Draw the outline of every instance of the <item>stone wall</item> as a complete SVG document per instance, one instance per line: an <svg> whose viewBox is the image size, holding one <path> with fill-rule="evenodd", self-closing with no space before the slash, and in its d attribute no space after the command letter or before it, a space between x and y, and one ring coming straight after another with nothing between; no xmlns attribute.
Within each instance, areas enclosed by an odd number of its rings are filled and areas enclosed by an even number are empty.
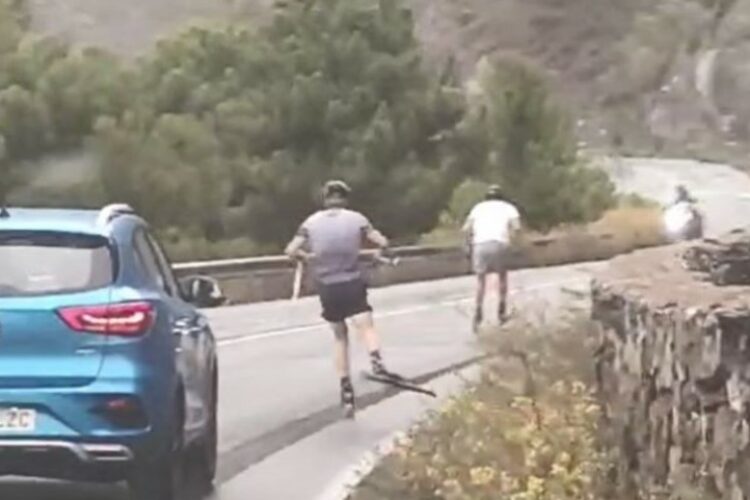
<svg viewBox="0 0 750 500"><path fill-rule="evenodd" d="M721 498L729 500L750 499L750 358L750 286L719 286L688 269L682 257L688 247L679 245L639 251L617 258L592 283L593 317L601 326L600 346L596 358L597 377L601 396L605 404L606 427L619 454L617 472L626 498L663 498L696 499Z"/></svg>

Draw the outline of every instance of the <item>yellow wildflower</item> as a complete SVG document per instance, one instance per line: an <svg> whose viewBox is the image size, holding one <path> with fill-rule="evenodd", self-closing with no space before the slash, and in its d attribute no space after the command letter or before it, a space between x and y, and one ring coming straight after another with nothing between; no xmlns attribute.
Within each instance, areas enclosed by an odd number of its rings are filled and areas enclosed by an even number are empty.
<svg viewBox="0 0 750 500"><path fill-rule="evenodd" d="M560 453L558 457L557 462L563 466L568 467L571 463L572 459L571 455L568 452L564 451Z"/></svg>
<svg viewBox="0 0 750 500"><path fill-rule="evenodd" d="M491 483L495 478L496 474L494 470L490 467L476 467L471 469L470 472L471 484L475 486L485 486Z"/></svg>
<svg viewBox="0 0 750 500"><path fill-rule="evenodd" d="M585 393L587 388L585 384L579 381L575 381L572 386L573 392L574 394L579 395Z"/></svg>
<svg viewBox="0 0 750 500"><path fill-rule="evenodd" d="M443 492L447 494L455 493L463 491L460 484L456 479L448 479L443 482Z"/></svg>
<svg viewBox="0 0 750 500"><path fill-rule="evenodd" d="M544 493L544 489L545 483L543 479L535 476L529 476L527 483L527 489L528 493L535 497L539 496Z"/></svg>

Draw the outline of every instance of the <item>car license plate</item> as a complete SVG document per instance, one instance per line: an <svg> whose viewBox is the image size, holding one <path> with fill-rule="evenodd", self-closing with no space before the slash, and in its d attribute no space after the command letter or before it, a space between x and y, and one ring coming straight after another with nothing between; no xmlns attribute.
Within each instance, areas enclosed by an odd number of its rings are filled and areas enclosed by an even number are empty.
<svg viewBox="0 0 750 500"><path fill-rule="evenodd" d="M26 409L10 408L8 409L0 409L0 433L5 432L30 432L35 430L36 426L36 411Z"/></svg>

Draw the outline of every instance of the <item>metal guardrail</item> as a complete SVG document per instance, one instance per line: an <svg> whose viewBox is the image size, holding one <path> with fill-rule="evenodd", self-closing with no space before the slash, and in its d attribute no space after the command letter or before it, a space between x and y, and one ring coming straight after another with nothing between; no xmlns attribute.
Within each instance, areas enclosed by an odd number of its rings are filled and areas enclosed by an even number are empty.
<svg viewBox="0 0 750 500"><path fill-rule="evenodd" d="M180 275L196 274L209 275L247 271L281 269L293 267L294 263L287 257L282 255L217 260L179 263L173 265L175 272ZM398 247L391 250L394 255L402 258L407 257L419 257L456 252L461 250L459 246L439 245L432 246L414 246ZM375 255L375 250L364 250L361 255L361 259L365 260Z"/></svg>
<svg viewBox="0 0 750 500"><path fill-rule="evenodd" d="M180 263L173 266L178 278L185 283L203 299L202 307L214 307L228 302L234 304L283 299L309 294L314 288L309 279L305 279L297 263L281 255ZM409 246L392 249L391 256L399 259L402 263L397 267L376 265L375 250L362 251L361 257L364 267L373 272L370 276L371 286L378 286L459 276L470 273L470 266L462 247L457 245L434 245L430 246ZM614 256L617 252L614 248L593 255L589 250L598 248L597 241L612 240L613 234L582 234L576 234L541 237L526 240L511 250L510 265L513 269L543 265L557 265L575 262L585 259L598 260ZM560 256L555 252L556 242L561 244Z"/></svg>
<svg viewBox="0 0 750 500"><path fill-rule="evenodd" d="M177 263L173 267L178 276L199 275L216 275L255 271L285 269L294 267L294 262L282 255L217 260ZM405 246L392 249L393 255L401 258L418 257L424 257L434 255L450 254L464 251L461 247L454 245L428 245L424 246ZM530 245L537 247L546 247L558 240L558 237L539 237L531 240ZM373 257L375 250L367 250L362 252L361 259L366 260ZM609 240L613 238L613 234L598 234L598 239Z"/></svg>

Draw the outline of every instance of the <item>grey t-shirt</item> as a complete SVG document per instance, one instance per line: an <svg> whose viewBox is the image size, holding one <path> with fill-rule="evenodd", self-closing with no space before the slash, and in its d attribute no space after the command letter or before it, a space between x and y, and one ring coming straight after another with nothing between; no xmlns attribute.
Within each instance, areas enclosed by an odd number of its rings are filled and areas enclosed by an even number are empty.
<svg viewBox="0 0 750 500"><path fill-rule="evenodd" d="M358 212L341 208L332 208L319 211L311 215L300 227L298 234L306 238L309 248L313 255L311 262L313 272L318 282L324 284L340 283L360 279L362 275L358 260L363 238L370 227L370 223L366 217Z"/></svg>

